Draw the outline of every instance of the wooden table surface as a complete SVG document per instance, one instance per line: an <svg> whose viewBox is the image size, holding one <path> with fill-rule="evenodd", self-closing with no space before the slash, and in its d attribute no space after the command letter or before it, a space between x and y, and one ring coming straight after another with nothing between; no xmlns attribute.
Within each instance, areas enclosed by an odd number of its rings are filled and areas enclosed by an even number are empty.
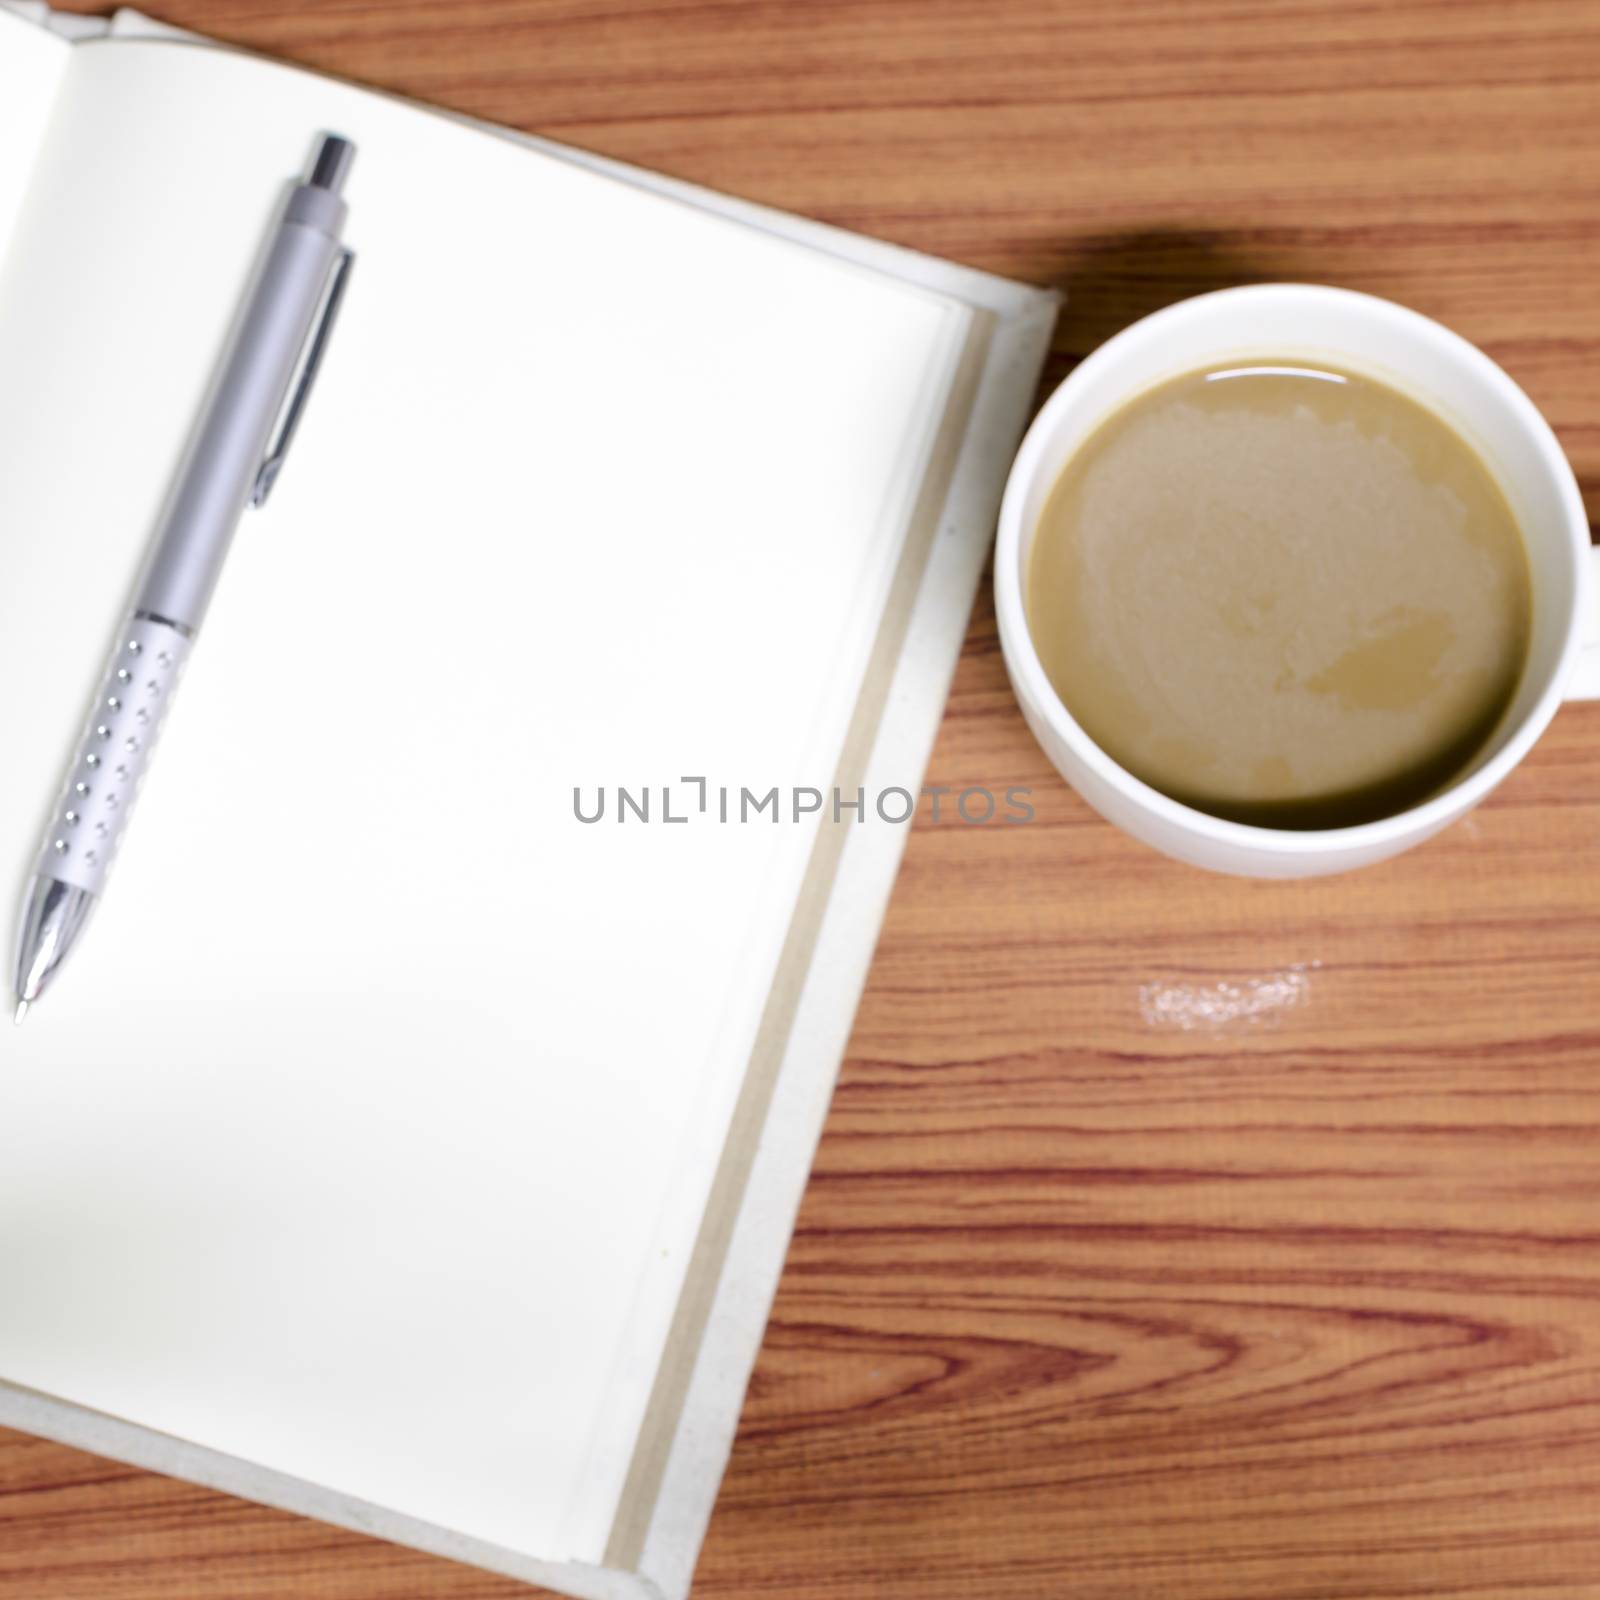
<svg viewBox="0 0 1600 1600"><path fill-rule="evenodd" d="M1274 885L1209 878L1117 835L1052 776L1009 698L987 600L974 618L929 781L1035 787L1033 827L917 826L905 862L700 1570L702 1600L1387 1600L1392 1597L1600 1596L1600 708L1566 709L1526 765L1474 816L1403 860L1336 880ZM1139 313L1212 286L1272 278L1320 279L1393 296L1454 325L1508 367L1555 423L1594 510L1600 502L1600 4L1593 0L1106 0L1051 5L1039 0L159 0L165 20L1004 273L1069 289L1050 379ZM25 1438L0 1434L0 1594L8 1600L513 1600L520 1586Z"/></svg>

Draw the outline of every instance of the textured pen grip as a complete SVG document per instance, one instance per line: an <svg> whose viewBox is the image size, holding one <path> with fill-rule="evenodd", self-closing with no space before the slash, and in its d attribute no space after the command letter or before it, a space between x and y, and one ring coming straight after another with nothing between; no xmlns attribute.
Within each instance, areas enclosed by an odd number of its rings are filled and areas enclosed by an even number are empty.
<svg viewBox="0 0 1600 1600"><path fill-rule="evenodd" d="M45 836L36 870L98 895L125 828L169 702L192 643L172 625L137 615L126 621L114 647Z"/></svg>

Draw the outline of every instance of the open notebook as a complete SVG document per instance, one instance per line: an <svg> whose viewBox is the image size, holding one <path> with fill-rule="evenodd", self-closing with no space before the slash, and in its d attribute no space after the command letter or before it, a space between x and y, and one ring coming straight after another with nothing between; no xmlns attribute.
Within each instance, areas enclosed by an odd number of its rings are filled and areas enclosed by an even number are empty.
<svg viewBox="0 0 1600 1600"><path fill-rule="evenodd" d="M328 358L271 506L243 526L94 929L39 1015L0 1039L0 1421L589 1597L685 1593L906 828L874 815L872 795L919 782L1013 448L1055 315L1052 297L162 31L130 14L73 43L23 8L0 16L0 896L16 904L66 752L275 207L323 128L357 141L347 237L358 258ZM868 819L792 812L795 789L867 791ZM782 796L783 816L719 821L720 787ZM616 787L653 790L651 821L617 820Z"/></svg>

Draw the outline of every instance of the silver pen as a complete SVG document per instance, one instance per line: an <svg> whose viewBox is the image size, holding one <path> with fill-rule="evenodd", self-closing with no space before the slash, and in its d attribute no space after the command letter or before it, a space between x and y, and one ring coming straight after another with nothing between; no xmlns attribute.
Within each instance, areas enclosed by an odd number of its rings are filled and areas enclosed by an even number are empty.
<svg viewBox="0 0 1600 1600"><path fill-rule="evenodd" d="M119 629L97 695L45 835L23 903L15 971L16 1023L48 986L81 935L103 888L172 692L192 647L244 507L266 500L296 429L346 282L352 256L340 243L347 207L340 194L355 151L350 141L331 135L322 137L308 178L292 190L170 495L128 616Z"/></svg>

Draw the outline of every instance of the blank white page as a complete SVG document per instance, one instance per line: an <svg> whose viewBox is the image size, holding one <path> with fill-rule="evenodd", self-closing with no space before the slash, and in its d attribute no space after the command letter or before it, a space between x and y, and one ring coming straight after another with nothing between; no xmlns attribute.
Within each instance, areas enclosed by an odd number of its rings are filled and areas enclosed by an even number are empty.
<svg viewBox="0 0 1600 1600"><path fill-rule="evenodd" d="M959 304L386 99L200 46L107 40L78 46L0 290L0 838L15 899L115 623L274 209L323 128L357 141L348 236L359 257L325 369L271 504L246 519L97 919L73 964L23 1029L0 1036L0 1376L508 1547L558 1559L599 1559L816 824L579 824L573 787L678 784L828 787L971 313Z"/></svg>

